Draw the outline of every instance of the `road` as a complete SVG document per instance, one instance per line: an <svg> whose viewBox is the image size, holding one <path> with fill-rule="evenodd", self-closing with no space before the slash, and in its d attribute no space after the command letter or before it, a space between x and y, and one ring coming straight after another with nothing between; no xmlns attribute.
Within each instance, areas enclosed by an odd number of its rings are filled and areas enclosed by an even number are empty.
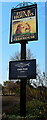
<svg viewBox="0 0 47 120"><path fill-rule="evenodd" d="M15 96L3 96L1 97L0 95L0 104L2 100L2 111L4 112L10 108L14 106L15 106L15 105L20 103L20 98Z"/></svg>

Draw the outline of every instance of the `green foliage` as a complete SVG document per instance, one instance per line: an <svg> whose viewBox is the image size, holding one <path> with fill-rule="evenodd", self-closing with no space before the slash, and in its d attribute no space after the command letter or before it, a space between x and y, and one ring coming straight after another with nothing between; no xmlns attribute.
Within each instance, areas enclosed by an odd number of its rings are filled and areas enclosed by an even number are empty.
<svg viewBox="0 0 47 120"><path fill-rule="evenodd" d="M13 114L17 116L18 115L20 115L20 106L21 105L17 104L15 106L11 108L11 110L9 114L12 114L13 116Z"/></svg>
<svg viewBox="0 0 47 120"><path fill-rule="evenodd" d="M19 88L15 88L15 93L19 94L17 93L19 93Z"/></svg>
<svg viewBox="0 0 47 120"><path fill-rule="evenodd" d="M45 118L47 118L47 103L44 103L45 102L39 101L39 100L35 100L35 99L34 100L27 101L27 103L26 103L26 115L27 117L26 118L31 118L32 120L35 120L36 119L36 120L43 120L44 119L45 120ZM19 118L19 120L24 120L24 119L20 119L19 117L20 117L20 104L16 104L16 105L14 105L13 107L11 106L10 109L8 109L8 111L7 111L7 115L9 114L9 119L12 120L13 117L13 120L15 120L15 118ZM42 119L42 118L44 118ZM17 120L17 119L16 119ZM26 120L26 119L25 119ZM28 120L28 119L27 119Z"/></svg>
<svg viewBox="0 0 47 120"><path fill-rule="evenodd" d="M30 116L28 115L36 117L42 117L40 116L45 117L46 116L47 118L47 103L42 102L37 100L30 100L32 101L28 101L27 104L26 109L27 107L27 116Z"/></svg>
<svg viewBox="0 0 47 120"><path fill-rule="evenodd" d="M4 112L8 115L9 113L9 120L30 120L28 118L32 119L33 120L45 120L46 117L47 119L47 98L46 100L47 96L47 88L46 87L42 87L34 88L32 86L28 85L26 87L26 93L27 97L26 101L27 99L26 104L26 112L27 118L23 119L25 118L20 118L20 106L19 102L20 96L20 84L19 83L15 84L15 87L14 84L11 83L11 86L13 86L13 89L15 93L15 96L3 96L3 103L4 101L3 105L5 105L3 107L8 105L8 109L7 107L6 110L2 111ZM9 84L10 86L10 83Z"/></svg>

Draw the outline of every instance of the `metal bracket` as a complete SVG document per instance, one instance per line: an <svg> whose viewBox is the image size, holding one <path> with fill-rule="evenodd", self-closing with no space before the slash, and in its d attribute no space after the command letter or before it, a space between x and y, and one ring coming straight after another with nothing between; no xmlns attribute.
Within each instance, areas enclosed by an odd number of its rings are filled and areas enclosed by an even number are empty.
<svg viewBox="0 0 47 120"><path fill-rule="evenodd" d="M32 3L33 2L25 2L18 4L16 7L16 8L23 7L30 5L36 4L36 2Z"/></svg>

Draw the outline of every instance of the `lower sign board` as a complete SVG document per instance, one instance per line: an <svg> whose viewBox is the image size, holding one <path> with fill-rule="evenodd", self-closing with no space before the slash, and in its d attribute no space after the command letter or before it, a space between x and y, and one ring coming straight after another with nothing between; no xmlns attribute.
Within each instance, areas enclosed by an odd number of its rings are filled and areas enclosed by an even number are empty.
<svg viewBox="0 0 47 120"><path fill-rule="evenodd" d="M30 60L22 61L23 60L19 61L10 61L9 64L9 80L18 79L24 79L22 78L26 79L24 78L29 79L36 79L36 59L32 59L34 60Z"/></svg>

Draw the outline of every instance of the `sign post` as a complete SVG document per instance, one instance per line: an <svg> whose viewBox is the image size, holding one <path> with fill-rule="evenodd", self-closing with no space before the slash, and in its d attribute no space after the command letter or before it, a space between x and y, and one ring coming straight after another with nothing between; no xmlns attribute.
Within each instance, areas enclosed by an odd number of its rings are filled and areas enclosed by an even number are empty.
<svg viewBox="0 0 47 120"><path fill-rule="evenodd" d="M28 6L24 6L24 3L23 6L24 7L16 8L11 9L11 15L10 30L10 45L12 42L12 44L16 43L20 43L21 45L21 61L24 61L20 63L19 61L16 61L11 64L11 63L10 61L9 68L9 79L18 79L22 80L20 82L20 116L21 116L25 117L26 115L26 80L29 78L36 79L36 60L35 60L31 62L27 61L26 58L26 42L27 44L29 40L30 41L37 40L38 38L38 30L37 15L37 4L30 5Z"/></svg>
<svg viewBox="0 0 47 120"><path fill-rule="evenodd" d="M25 118L26 114L26 78L24 79L22 79L20 83L20 116L24 116ZM24 60L22 59L26 60L26 42L22 43L21 44L21 59Z"/></svg>

